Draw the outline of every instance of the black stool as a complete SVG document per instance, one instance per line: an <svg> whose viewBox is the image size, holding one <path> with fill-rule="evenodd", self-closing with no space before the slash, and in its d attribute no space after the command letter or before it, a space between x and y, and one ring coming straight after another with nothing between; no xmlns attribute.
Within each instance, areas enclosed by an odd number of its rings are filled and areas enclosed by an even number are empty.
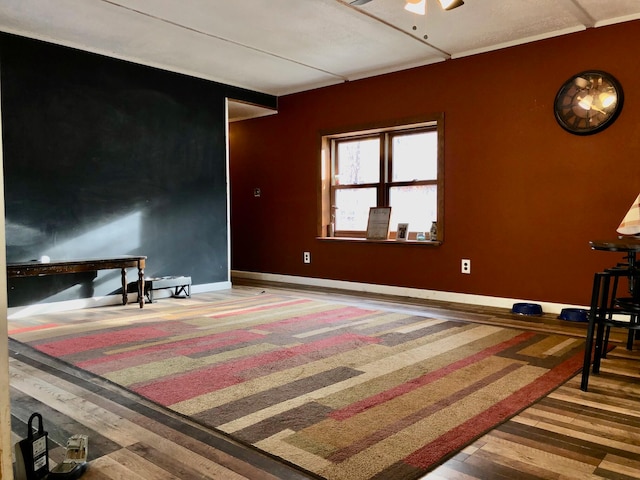
<svg viewBox="0 0 640 480"><path fill-rule="evenodd" d="M191 297L191 286L192 282L190 276L164 276L166 277L150 278L146 278L145 281L144 293L148 300L148 303L153 303L153 291L162 289L174 288L173 296L176 297L182 293L187 297Z"/></svg>
<svg viewBox="0 0 640 480"><path fill-rule="evenodd" d="M589 376L593 357L593 374L599 374L601 359L605 357L609 333L611 327L629 329L627 345L628 349L632 346L633 338L636 331L640 330L640 303L637 299L629 297L617 298L617 287L619 278L628 276L628 272L623 269L611 269L604 272L597 272L594 277L587 332L581 384L581 390L587 391ZM629 316L629 321L619 320L613 316Z"/></svg>
<svg viewBox="0 0 640 480"><path fill-rule="evenodd" d="M621 278L626 278L628 281L628 290L631 295L637 295L636 290L639 273L634 263L633 267L630 263L619 263L614 267L606 270L606 271L614 274L611 296L612 299L623 300L621 299L617 299L617 292L619 280ZM634 341L638 336L640 332L629 329L627 340L627 350L632 350ZM610 333L610 325L605 328L604 346L608 344ZM626 307L632 305L628 302L633 302L633 298L627 298L625 303ZM607 352L605 347L601 358L606 358Z"/></svg>

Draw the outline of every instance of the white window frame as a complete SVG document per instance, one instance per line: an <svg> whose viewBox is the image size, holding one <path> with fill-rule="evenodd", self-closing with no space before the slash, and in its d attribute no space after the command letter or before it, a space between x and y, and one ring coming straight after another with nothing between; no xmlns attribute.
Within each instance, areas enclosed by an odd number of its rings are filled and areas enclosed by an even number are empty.
<svg viewBox="0 0 640 480"><path fill-rule="evenodd" d="M388 206L381 204L388 202L388 194L390 187L400 185L411 184L411 182L393 182L388 180L390 156L388 147L391 138L398 134L432 130L436 131L438 136L437 149L437 179L433 181L421 181L414 184L435 184L437 188L437 215L438 229L435 241L419 243L440 244L444 238L444 116L441 112L415 119L406 120L377 125L371 125L321 133L321 151L319 193L320 198L319 209L318 236L325 238L364 240L366 232L362 231L347 231L337 232L333 231L333 211L332 200L335 187L332 176L334 170L333 164L335 143L347 139L365 138L379 135L382 142L383 157L381 161L381 177L379 182L375 185L378 190L378 206ZM391 225L391 240L395 237L396 225ZM408 241L415 240L414 231Z"/></svg>

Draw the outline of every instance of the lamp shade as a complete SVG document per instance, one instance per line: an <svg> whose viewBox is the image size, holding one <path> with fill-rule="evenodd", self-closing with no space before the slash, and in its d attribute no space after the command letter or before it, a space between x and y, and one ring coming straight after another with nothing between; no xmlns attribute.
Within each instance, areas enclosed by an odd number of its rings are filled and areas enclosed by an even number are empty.
<svg viewBox="0 0 640 480"><path fill-rule="evenodd" d="M464 4L464 1L460 0L439 0L441 7L445 10L451 10L460 6Z"/></svg>
<svg viewBox="0 0 640 480"><path fill-rule="evenodd" d="M408 0L404 8L409 12L421 15L426 15L426 0Z"/></svg>
<svg viewBox="0 0 640 480"><path fill-rule="evenodd" d="M640 196L639 194L623 219L617 230L617 232L623 235L636 235L640 234Z"/></svg>

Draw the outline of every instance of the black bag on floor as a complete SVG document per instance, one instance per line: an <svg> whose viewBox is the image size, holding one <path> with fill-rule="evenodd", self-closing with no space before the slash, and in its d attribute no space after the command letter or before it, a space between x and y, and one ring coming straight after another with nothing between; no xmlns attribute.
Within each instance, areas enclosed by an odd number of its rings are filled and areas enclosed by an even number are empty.
<svg viewBox="0 0 640 480"><path fill-rule="evenodd" d="M48 437L48 433L44 430L42 416L38 413L33 413L28 421L28 429L27 438L18 442L15 447L16 465L16 480L39 480L45 478L49 473ZM34 433L33 426L33 420L37 418L39 421L38 431Z"/></svg>

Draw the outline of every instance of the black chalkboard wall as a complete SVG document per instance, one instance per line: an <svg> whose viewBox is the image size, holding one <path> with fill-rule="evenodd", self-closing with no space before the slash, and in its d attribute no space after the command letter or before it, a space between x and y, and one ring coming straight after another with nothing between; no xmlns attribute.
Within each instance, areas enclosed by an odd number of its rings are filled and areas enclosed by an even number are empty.
<svg viewBox="0 0 640 480"><path fill-rule="evenodd" d="M274 97L20 37L0 33L0 55L7 263L27 261L46 255L53 259L106 257L126 254L147 255L147 276L190 275L195 285L228 281L227 204L225 97L275 107ZM94 276L60 276L9 280L8 297L11 306L112 294L120 289L119 271L103 271Z"/></svg>

